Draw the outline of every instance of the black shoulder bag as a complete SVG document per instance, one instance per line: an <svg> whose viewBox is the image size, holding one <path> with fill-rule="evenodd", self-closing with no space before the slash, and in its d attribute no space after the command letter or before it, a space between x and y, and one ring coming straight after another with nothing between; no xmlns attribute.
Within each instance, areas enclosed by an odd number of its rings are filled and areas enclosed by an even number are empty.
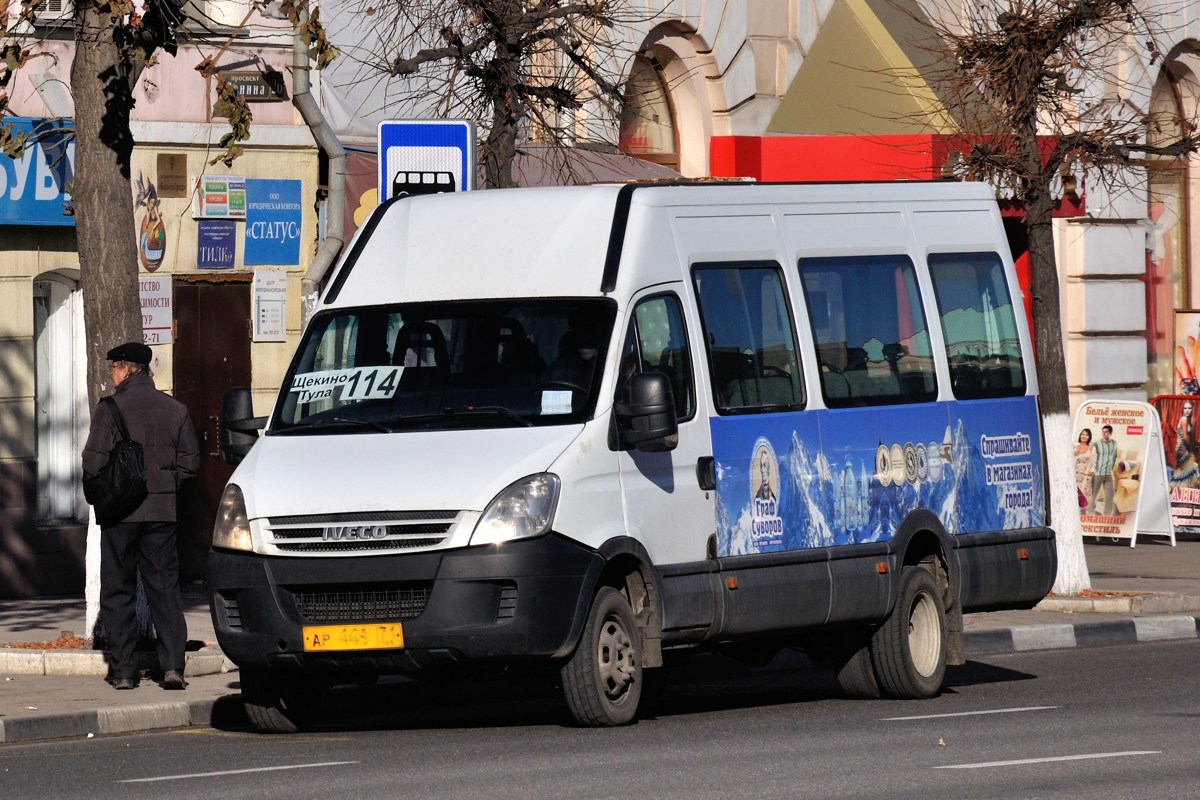
<svg viewBox="0 0 1200 800"><path fill-rule="evenodd" d="M83 481L85 498L94 508L97 521L103 526L113 525L122 521L134 511L148 495L142 445L131 438L123 416L115 400L111 396L100 399L108 408L121 438L115 444L104 467L94 476L85 475Z"/></svg>

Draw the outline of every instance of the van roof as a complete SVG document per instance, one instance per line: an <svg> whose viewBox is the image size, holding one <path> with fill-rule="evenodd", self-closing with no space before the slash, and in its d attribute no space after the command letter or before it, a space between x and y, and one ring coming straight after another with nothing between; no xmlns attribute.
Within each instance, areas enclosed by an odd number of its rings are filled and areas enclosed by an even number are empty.
<svg viewBox="0 0 1200 800"><path fill-rule="evenodd" d="M324 305L355 306L395 299L426 301L536 296L544 297L597 296L613 290L629 217L634 207L723 207L892 203L909 202L995 203L993 190L984 184L947 182L812 183L691 182L675 183L651 182L475 191L399 198L383 203L360 229L321 301Z"/></svg>

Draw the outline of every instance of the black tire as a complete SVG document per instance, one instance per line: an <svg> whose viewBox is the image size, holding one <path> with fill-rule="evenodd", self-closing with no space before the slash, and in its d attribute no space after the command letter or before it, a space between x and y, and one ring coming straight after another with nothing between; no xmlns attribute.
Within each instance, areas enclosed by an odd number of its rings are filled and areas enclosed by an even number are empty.
<svg viewBox="0 0 1200 800"><path fill-rule="evenodd" d="M270 733L295 733L308 729L318 712L322 694L317 685L298 676L283 674L263 669L240 669L240 679L243 704L248 718L258 731Z"/></svg>
<svg viewBox="0 0 1200 800"><path fill-rule="evenodd" d="M945 674L947 658L946 618L943 599L936 581L930 571L915 565L902 569L897 600L891 614L873 636L870 649L875 677L884 696L899 699L921 699L935 696L940 692Z"/></svg>
<svg viewBox="0 0 1200 800"><path fill-rule="evenodd" d="M851 636L835 645L832 655L834 668L839 686L848 697L858 699L877 699L881 697L881 691L874 672L869 646L869 638L866 634L859 636Z"/></svg>
<svg viewBox="0 0 1200 800"><path fill-rule="evenodd" d="M594 727L608 727L626 724L633 720L641 698L643 679L640 667L640 637L634 616L628 602L622 594L612 587L602 587L594 599L579 643L574 653L561 669L560 676L563 691L570 713L579 724Z"/></svg>

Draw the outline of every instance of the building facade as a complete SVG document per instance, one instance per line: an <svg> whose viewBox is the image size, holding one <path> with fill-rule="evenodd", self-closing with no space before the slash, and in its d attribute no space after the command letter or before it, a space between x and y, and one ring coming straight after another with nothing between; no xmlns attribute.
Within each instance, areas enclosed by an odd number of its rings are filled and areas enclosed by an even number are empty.
<svg viewBox="0 0 1200 800"><path fill-rule="evenodd" d="M955 122L921 74L930 67L928 21L954 6L933 0L733 0L723 3L663 3L665 16L641 39L633 68L644 84L657 77L659 91L640 93L647 109L628 115L640 130L622 133L623 148L675 165L686 176L747 177L762 180L855 180L938 179L949 171ZM1055 229L1069 383L1073 406L1086 399L1146 399L1194 388L1200 349L1194 351L1200 295L1190 263L1197 235L1190 208L1197 184L1197 155L1143 160L1114 179L1074 173L1059 187ZM1143 5L1166 37L1158 45L1165 58L1153 57L1139 43L1111 52L1111 68L1083 76L1080 95L1106 109L1149 121L1150 145L1174 142L1198 118L1200 21L1196 7L1155 1ZM1019 269L1025 260L1019 226L1013 225L1013 246Z"/></svg>
<svg viewBox="0 0 1200 800"><path fill-rule="evenodd" d="M300 283L317 239L318 163L313 137L290 102L291 26L257 18L254 26L236 29L247 12L208 2L193 30L195 46L147 67L138 85L132 126L135 142L130 189L137 205L128 229L139 241L139 288L145 341L153 347L155 384L188 405L203 448L201 476L181 497L180 536L181 575L185 581L202 581L214 510L229 469L216 455L220 391L229 385L250 385L269 396L280 383L300 326ZM34 56L15 78L7 122L41 138L18 159L0 159L0 430L0 597L73 593L83 589L88 508L81 493L80 455L89 424L80 277L75 227L67 209L74 152L69 74L74 45L53 14L32 26L15 21L17 4L9 4L9 31L34 43ZM214 160L228 123L213 113L218 75L237 83L255 115L244 155L228 166ZM203 77L195 68L204 56L216 60L212 77Z"/></svg>
<svg viewBox="0 0 1200 800"><path fill-rule="evenodd" d="M252 8L241 0L209 0L196 6L208 31L196 28L200 48L150 66L137 91L133 193L140 203L130 229L145 243L140 267L147 339L154 349L156 382L189 405L206 453L204 477L188 502L191 528L181 539L186 578L199 580L216 498L229 469L215 456L219 392L229 385L252 385L262 414L280 383L301 324L301 283L319 239L324 164L289 96L292 29L252 14L226 48L220 47ZM929 61L921 19L944 12L948 4L922 0L662 0L631 5L639 19L626 28L628 60L621 68L631 88L619 116L620 151L691 177L813 180L940 178L950 162L954 123L921 75ZM7 162L0 208L0 488L0 596L72 592L81 588L87 510L79 489L78 456L88 425L75 228L62 214L71 146L50 136L28 159ZM1197 177L1194 158L1145 160L1114 183L1074 174L1061 186L1055 228L1071 399L1143 399L1196 386L1199 295L1190 264L1197 234L1190 208ZM1150 10L1169 37L1154 60L1136 46L1114 53L1112 69L1088 75L1082 94L1154 121L1152 136L1166 143L1199 116L1196 46L1200 30L1196 7L1151 0ZM393 105L361 72L336 64L331 72L316 79L325 113L341 142L367 148L378 120L423 116L421 109ZM18 78L11 110L20 125L45 125L69 117L70 40L52 37ZM216 79L201 77L193 68L204 53L217 57L218 72L241 83L255 115L246 154L230 167L210 164L225 127L212 113ZM347 160L346 233L372 206L373 158L354 151ZM338 4L326 3L324 15L336 45L355 56L365 45ZM212 199L239 189L264 194L258 214L231 215ZM1013 225L1014 253L1021 262L1020 225ZM886 76L912 76L899 84Z"/></svg>

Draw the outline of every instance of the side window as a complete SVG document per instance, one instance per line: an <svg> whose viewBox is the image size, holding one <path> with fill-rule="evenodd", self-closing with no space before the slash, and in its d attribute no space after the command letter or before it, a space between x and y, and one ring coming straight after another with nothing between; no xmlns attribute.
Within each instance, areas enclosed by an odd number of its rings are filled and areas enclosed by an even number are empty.
<svg viewBox="0 0 1200 800"><path fill-rule="evenodd" d="M931 254L928 260L946 344L953 394L960 399L1007 397L1024 395L1026 386L1014 308L1000 257L994 253L971 253L967 254Z"/></svg>
<svg viewBox="0 0 1200 800"><path fill-rule="evenodd" d="M682 421L692 417L695 410L693 373L685 328L678 299L672 295L662 295L642 300L637 306L622 349L617 392L623 394L629 376L640 372L658 371L667 375L671 382L677 418Z"/></svg>
<svg viewBox="0 0 1200 800"><path fill-rule="evenodd" d="M935 367L914 267L907 255L804 258L798 264L820 362L823 395L830 408L923 402L936 399Z"/></svg>
<svg viewBox="0 0 1200 800"><path fill-rule="evenodd" d="M707 347L714 398L721 413L766 411L803 407L804 397L793 326L781 270L776 263L752 262L739 264L696 264L693 274Z"/></svg>

